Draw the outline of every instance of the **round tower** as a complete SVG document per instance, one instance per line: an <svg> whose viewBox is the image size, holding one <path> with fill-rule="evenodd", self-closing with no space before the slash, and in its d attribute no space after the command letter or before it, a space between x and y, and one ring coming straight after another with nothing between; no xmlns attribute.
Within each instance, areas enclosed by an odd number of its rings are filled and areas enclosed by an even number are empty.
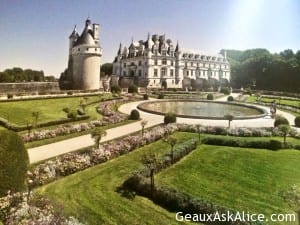
<svg viewBox="0 0 300 225"><path fill-rule="evenodd" d="M85 22L85 27L81 35L78 37L73 46L71 55L72 57L72 74L73 72L72 81L72 89L89 90L95 90L100 88L100 70L102 51L99 41L99 25L94 23L91 29L91 22L89 18Z"/></svg>

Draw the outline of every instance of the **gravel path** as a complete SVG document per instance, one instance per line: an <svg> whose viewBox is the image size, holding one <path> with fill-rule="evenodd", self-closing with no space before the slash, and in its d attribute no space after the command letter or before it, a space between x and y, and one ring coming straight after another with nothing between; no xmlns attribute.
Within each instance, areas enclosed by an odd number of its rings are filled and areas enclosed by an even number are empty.
<svg viewBox="0 0 300 225"><path fill-rule="evenodd" d="M81 136L38 147L28 149L29 158L31 163L33 163L50 158L63 154L77 150L81 148L93 145L94 142L90 135L83 135ZM107 136L103 137L101 141L102 142L114 139L141 130L141 126L140 121L113 128L107 130ZM273 126L274 120L269 117L271 116L267 116L262 118L257 119L241 120L234 120L230 123L232 127L269 127ZM177 118L177 123L198 124L214 126L227 126L229 121L225 120L217 120L199 119ZM150 114L139 110L142 119L148 121L146 128L147 127L153 126L163 122L163 116L159 115ZM130 115L131 109L136 109L137 105L146 101L138 101L140 102L135 102L124 104L120 106L119 111ZM290 124L294 124L294 116L288 113L278 110L278 114L285 116L289 120ZM227 101L227 96L217 99L217 101ZM258 106L268 111L270 108ZM232 96L235 97L239 94L233 93Z"/></svg>

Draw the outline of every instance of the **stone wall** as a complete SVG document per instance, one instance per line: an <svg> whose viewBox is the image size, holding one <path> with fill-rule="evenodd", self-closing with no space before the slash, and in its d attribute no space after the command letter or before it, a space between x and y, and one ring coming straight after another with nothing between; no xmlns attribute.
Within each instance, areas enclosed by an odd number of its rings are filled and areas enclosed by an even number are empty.
<svg viewBox="0 0 300 225"><path fill-rule="evenodd" d="M0 83L0 94L5 94L10 93L14 94L15 93L19 93L38 92L44 92L57 91L61 90L59 88L58 82L26 82L22 83Z"/></svg>

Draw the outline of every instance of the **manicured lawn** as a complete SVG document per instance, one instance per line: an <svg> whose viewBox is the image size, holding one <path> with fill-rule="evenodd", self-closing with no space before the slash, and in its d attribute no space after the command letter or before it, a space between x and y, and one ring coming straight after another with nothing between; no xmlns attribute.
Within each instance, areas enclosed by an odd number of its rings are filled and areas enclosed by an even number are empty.
<svg viewBox="0 0 300 225"><path fill-rule="evenodd" d="M169 152L170 146L163 141L159 141L134 151L128 154L86 170L62 179L40 188L36 191L50 198L55 202L63 204L64 208L66 214L75 216L81 221L91 225L97 225L101 224L110 225L147 224L152 225L157 224L161 225L178 224L184 223L176 223L175 214L171 213L160 207L154 204L146 198L137 196L131 200L121 196L115 191L133 171L142 167L140 161L142 154L155 151L160 155ZM198 135L196 134L180 132L174 135L180 143Z"/></svg>
<svg viewBox="0 0 300 225"><path fill-rule="evenodd" d="M245 210L254 213L263 213L267 216L273 213L293 213L292 209L283 199L280 194L292 185L300 185L300 151L292 150L273 151L260 149L258 150L252 149L202 145L196 150L175 165L163 171L157 175L157 182L161 185L166 185L194 196L202 198L239 211ZM298 223L288 223L292 225Z"/></svg>
<svg viewBox="0 0 300 225"><path fill-rule="evenodd" d="M66 117L66 113L62 111L62 109L68 107L72 110L78 110L80 103L80 101L84 101L84 97L71 97L69 98L48 99L36 100L17 101L11 102L0 102L0 117L4 118L10 122L20 125L26 125L28 121L33 121L32 112L40 112L38 122L43 122L62 119ZM99 116L95 109L96 104L91 105L86 108L87 114L94 118L98 118ZM100 100L99 96L88 96L87 103L96 101ZM112 97L108 93L106 97Z"/></svg>
<svg viewBox="0 0 300 225"><path fill-rule="evenodd" d="M290 106L299 107L300 107L300 101L294 100L290 100L275 98L262 97L260 100L261 102L270 103L274 101L275 99L276 103L280 103L279 102L282 104ZM249 96L246 101L249 102L256 102L257 97L255 96Z"/></svg>

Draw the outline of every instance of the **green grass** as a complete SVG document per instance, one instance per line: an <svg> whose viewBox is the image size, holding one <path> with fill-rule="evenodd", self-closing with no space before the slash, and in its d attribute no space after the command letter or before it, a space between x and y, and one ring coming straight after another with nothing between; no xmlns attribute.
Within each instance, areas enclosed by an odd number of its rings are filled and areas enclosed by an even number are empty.
<svg viewBox="0 0 300 225"><path fill-rule="evenodd" d="M262 102L267 103L272 103L275 99L276 103L277 103L281 102L280 103L285 105L297 107L300 107L300 101L295 100L291 100L276 98L263 97L259 100ZM256 102L257 97L255 96L250 96L247 98L247 102Z"/></svg>
<svg viewBox="0 0 300 225"><path fill-rule="evenodd" d="M62 119L66 117L66 113L62 111L63 108L68 107L73 110L77 110L79 108L80 102L84 100L83 96L79 97L61 98L52 99L30 100L19 101L5 102L0 102L0 117L18 125L26 125L28 121L34 121L32 114L32 112L40 112L38 122L44 122ZM87 114L91 116L91 120L99 117L99 114L96 112L95 107L98 103L96 103L91 105L86 108ZM87 102L92 102L100 100L99 96L89 96ZM108 93L106 97L112 97ZM104 98L102 95L102 99Z"/></svg>
<svg viewBox="0 0 300 225"><path fill-rule="evenodd" d="M244 210L254 213L263 213L267 216L273 213L293 213L292 209L279 194L286 190L293 184L300 185L300 152L295 150L285 150L274 152L274 151L259 149L260 150L250 149L216 146L200 145L197 150L193 152L181 161L170 168L165 170L157 175L157 182L161 185L166 185L188 194L208 200L220 205L240 211ZM297 223L288 223L292 225Z"/></svg>
<svg viewBox="0 0 300 225"><path fill-rule="evenodd" d="M142 167L140 161L142 154L154 151L161 155L169 151L170 148L168 144L162 141L159 141L134 151L128 154L86 170L67 177L40 188L37 191L53 200L55 202L64 205L64 210L67 215L72 215L76 217L81 221L91 225L95 225L102 224L109 225L113 224L118 225L139 224L143 225L147 224L152 225L157 224L161 225L178 224L183 224L175 222L175 214L171 213L160 207L154 204L146 198L137 196L132 200L119 196L121 195L115 191L133 171ZM174 135L180 143L196 136L195 134L181 132Z"/></svg>

